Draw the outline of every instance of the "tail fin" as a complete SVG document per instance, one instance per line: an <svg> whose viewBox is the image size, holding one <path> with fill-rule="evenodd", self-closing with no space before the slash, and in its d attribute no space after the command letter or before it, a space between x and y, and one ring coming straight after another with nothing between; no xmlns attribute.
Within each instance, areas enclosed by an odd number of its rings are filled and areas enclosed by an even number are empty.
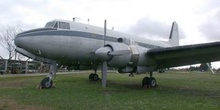
<svg viewBox="0 0 220 110"><path fill-rule="evenodd" d="M170 33L169 40L169 44L172 46L178 46L179 44L179 36L178 25L175 21L172 23L172 27Z"/></svg>

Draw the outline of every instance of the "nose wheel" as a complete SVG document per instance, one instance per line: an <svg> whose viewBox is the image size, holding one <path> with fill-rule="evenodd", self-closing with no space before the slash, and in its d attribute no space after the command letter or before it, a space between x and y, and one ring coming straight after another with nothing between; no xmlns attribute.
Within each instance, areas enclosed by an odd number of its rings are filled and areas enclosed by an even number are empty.
<svg viewBox="0 0 220 110"><path fill-rule="evenodd" d="M41 89L49 89L53 87L54 87L54 85L52 79L56 73L56 63L52 63L50 66L50 71L47 76L48 77L46 77L41 80L40 85L36 88Z"/></svg>
<svg viewBox="0 0 220 110"><path fill-rule="evenodd" d="M44 78L41 82L41 88L44 89L48 89L52 88L53 84L53 81L48 77Z"/></svg>

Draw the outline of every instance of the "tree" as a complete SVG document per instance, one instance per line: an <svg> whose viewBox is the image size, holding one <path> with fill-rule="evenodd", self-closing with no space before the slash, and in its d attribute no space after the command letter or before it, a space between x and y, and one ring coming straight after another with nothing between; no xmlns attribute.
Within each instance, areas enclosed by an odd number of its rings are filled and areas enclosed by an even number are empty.
<svg viewBox="0 0 220 110"><path fill-rule="evenodd" d="M14 39L16 35L22 31L21 29L15 26L8 26L4 27L1 27L0 32L0 45L8 51L8 60L10 61L15 55L15 49L16 47L14 43Z"/></svg>
<svg viewBox="0 0 220 110"><path fill-rule="evenodd" d="M14 56L16 61L16 56L20 54L16 54L15 49L16 47L14 43L15 36L20 32L22 31L21 29L15 26L7 26L5 27L1 27L0 32L0 45L5 49L8 51L8 61L6 69L7 69L6 72L8 72L8 65L11 65L11 70L13 74L14 72L14 71L16 68L12 65L12 61L11 61Z"/></svg>

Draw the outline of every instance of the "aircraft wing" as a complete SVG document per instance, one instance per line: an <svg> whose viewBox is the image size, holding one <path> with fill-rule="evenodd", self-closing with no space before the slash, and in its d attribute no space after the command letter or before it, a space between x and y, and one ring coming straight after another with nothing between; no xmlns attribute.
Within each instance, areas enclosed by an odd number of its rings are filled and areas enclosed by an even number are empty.
<svg viewBox="0 0 220 110"><path fill-rule="evenodd" d="M200 63L205 63L215 61L220 61L220 42L213 42L211 43L197 44L193 45L179 46L164 48L162 48L152 49L147 52L146 55L152 58L156 61L157 65L156 69L161 69L171 67L181 66Z"/></svg>

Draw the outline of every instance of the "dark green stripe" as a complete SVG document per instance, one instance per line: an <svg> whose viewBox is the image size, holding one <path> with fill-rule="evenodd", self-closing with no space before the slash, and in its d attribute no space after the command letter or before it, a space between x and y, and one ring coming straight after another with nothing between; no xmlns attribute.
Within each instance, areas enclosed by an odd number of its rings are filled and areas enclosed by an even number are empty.
<svg viewBox="0 0 220 110"><path fill-rule="evenodd" d="M62 30L46 30L44 31L39 31L33 32L33 31L26 33L28 32L21 33L16 36L18 37L33 36L40 36L44 35L55 36L70 36L87 38L92 39L100 40L104 40L104 35L103 35L92 33L78 31ZM148 48L162 48L160 47L155 45L151 45L139 42L137 42L139 46L145 47ZM111 36L106 36L106 40L112 42L117 42L117 39L119 39Z"/></svg>

